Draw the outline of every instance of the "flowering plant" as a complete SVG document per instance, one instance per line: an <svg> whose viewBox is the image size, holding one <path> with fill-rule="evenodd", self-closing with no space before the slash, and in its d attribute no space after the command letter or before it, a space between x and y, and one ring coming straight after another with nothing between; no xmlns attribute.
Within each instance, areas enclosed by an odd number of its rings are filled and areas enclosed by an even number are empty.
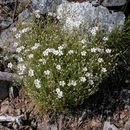
<svg viewBox="0 0 130 130"><path fill-rule="evenodd" d="M101 31L99 37L98 33L98 27L95 26L96 30L89 31L93 34L91 40L85 33L81 35L77 30L70 34L67 30L62 30L60 26L57 23L56 25L51 23L50 20L44 21L46 20L41 20L34 24L29 27L22 27L22 31L15 35L18 40L19 44L17 47L16 51L19 55L18 74L23 76L23 80L24 82L25 88L29 94L35 101L40 108L44 108L43 112L54 111L59 111L66 112L76 106L81 105L84 101L84 99L95 93L98 89L99 84L103 81L114 68L115 66L115 61L117 54L111 49L107 43L108 38Z"/></svg>

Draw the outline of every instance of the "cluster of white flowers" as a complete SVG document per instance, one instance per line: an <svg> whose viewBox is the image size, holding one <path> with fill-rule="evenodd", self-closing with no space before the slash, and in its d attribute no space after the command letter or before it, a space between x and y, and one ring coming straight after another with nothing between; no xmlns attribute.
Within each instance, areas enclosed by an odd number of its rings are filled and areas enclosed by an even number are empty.
<svg viewBox="0 0 130 130"><path fill-rule="evenodd" d="M69 49L68 54L72 55L70 54L74 54L74 50L70 50Z"/></svg>
<svg viewBox="0 0 130 130"><path fill-rule="evenodd" d="M35 43L35 45L30 49L32 50L36 50L39 46L40 48L40 43Z"/></svg>
<svg viewBox="0 0 130 130"><path fill-rule="evenodd" d="M98 58L98 62L101 63L104 61L103 58Z"/></svg>
<svg viewBox="0 0 130 130"><path fill-rule="evenodd" d="M51 73L49 72L51 71L48 70L44 71L45 76L46 75L49 75Z"/></svg>
<svg viewBox="0 0 130 130"><path fill-rule="evenodd" d="M26 47L22 46L20 48L19 46L16 50L17 53L19 53Z"/></svg>
<svg viewBox="0 0 130 130"><path fill-rule="evenodd" d="M29 68L28 75L31 77L35 76L34 75L34 70L30 69Z"/></svg>
<svg viewBox="0 0 130 130"><path fill-rule="evenodd" d="M18 43L16 42L14 42L13 47L17 47L18 45Z"/></svg>
<svg viewBox="0 0 130 130"><path fill-rule="evenodd" d="M48 56L49 53L52 53L57 56L58 55L59 56L63 55L63 52L60 50L56 50L53 48L48 48L44 51L43 52L43 56Z"/></svg>
<svg viewBox="0 0 130 130"><path fill-rule="evenodd" d="M19 75L25 74L24 73L24 72L26 68L27 67L23 64L20 64L17 66Z"/></svg>
<svg viewBox="0 0 130 130"><path fill-rule="evenodd" d="M56 69L59 70L61 70L61 66L60 65L56 65Z"/></svg>
<svg viewBox="0 0 130 130"><path fill-rule="evenodd" d="M86 56L86 51L82 51L81 54L82 56Z"/></svg>
<svg viewBox="0 0 130 130"><path fill-rule="evenodd" d="M89 80L89 84L92 85L94 84L93 80Z"/></svg>
<svg viewBox="0 0 130 130"><path fill-rule="evenodd" d="M46 64L46 60L44 59L39 59L39 63L40 61L44 66Z"/></svg>
<svg viewBox="0 0 130 130"><path fill-rule="evenodd" d="M80 81L82 82L86 82L86 77L80 77Z"/></svg>
<svg viewBox="0 0 130 130"><path fill-rule="evenodd" d="M21 37L21 34L17 33L15 36L16 40L17 39Z"/></svg>
<svg viewBox="0 0 130 130"><path fill-rule="evenodd" d="M93 74L88 72L84 75L88 78L92 78L93 76Z"/></svg>
<svg viewBox="0 0 130 130"><path fill-rule="evenodd" d="M13 32L16 32L18 30L16 29L18 28L15 27L11 28L12 33Z"/></svg>
<svg viewBox="0 0 130 130"><path fill-rule="evenodd" d="M34 13L36 17L36 18L40 18L40 10L35 10Z"/></svg>
<svg viewBox="0 0 130 130"><path fill-rule="evenodd" d="M7 67L10 68L14 67L12 66L14 65L10 62L11 63L8 63Z"/></svg>
<svg viewBox="0 0 130 130"><path fill-rule="evenodd" d="M98 27L96 26L92 28L91 33L94 37L95 36L98 29Z"/></svg>
<svg viewBox="0 0 130 130"><path fill-rule="evenodd" d="M39 80L37 78L36 80L35 78L34 83L36 87L37 88L41 88L41 85Z"/></svg>
<svg viewBox="0 0 130 130"><path fill-rule="evenodd" d="M97 49L95 48L91 48L91 52L96 52Z"/></svg>
<svg viewBox="0 0 130 130"><path fill-rule="evenodd" d="M59 85L64 87L66 85L65 81L61 81L60 80Z"/></svg>
<svg viewBox="0 0 130 130"><path fill-rule="evenodd" d="M57 91L58 98L62 98L63 96L63 92L58 88L56 88L56 93Z"/></svg>
<svg viewBox="0 0 130 130"><path fill-rule="evenodd" d="M7 61L9 59L8 56L4 56L6 57L3 57L4 61Z"/></svg>
<svg viewBox="0 0 130 130"><path fill-rule="evenodd" d="M69 84L68 82L68 86L72 86L70 85L75 86L77 85L77 82L74 80L72 80Z"/></svg>

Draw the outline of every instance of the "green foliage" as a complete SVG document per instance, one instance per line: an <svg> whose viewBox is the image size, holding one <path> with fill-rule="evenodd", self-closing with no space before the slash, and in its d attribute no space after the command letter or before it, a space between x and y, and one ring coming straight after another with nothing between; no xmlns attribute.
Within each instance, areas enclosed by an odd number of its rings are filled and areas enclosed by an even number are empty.
<svg viewBox="0 0 130 130"><path fill-rule="evenodd" d="M119 37L117 32L113 32L113 35L111 35L109 41L103 32L98 29L98 27L94 30L93 30L91 38L85 34L80 35L79 31L75 29L73 33L68 30L61 29L60 25L56 24L52 24L52 18L48 18L45 20L36 20L36 24L34 23L31 25L19 25L19 33L15 35L18 39L19 36L18 43L19 41L20 45L16 50L19 54L19 58L18 73L23 76L24 83L26 92L34 99L36 103L39 107L41 111L45 113L50 111L55 112L63 112L65 113L71 111L75 107L82 104L86 98L95 93L98 89L99 84L106 78L107 78L110 72L115 68L117 60L117 56L120 54L119 49L121 50L120 46L117 47L118 44L117 39ZM96 36L94 32L96 29Z"/></svg>

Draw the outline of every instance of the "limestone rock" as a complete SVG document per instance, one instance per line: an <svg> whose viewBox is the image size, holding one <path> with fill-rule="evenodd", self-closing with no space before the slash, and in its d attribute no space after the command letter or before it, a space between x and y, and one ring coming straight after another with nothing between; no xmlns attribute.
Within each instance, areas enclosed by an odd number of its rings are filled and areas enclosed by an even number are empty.
<svg viewBox="0 0 130 130"><path fill-rule="evenodd" d="M32 4L33 10L39 10L40 12L40 14L44 14L48 12L54 12L55 11L57 6L61 4L63 2L67 0L31 0Z"/></svg>
<svg viewBox="0 0 130 130"><path fill-rule="evenodd" d="M115 125L111 124L109 124L111 123L106 121L104 124L103 130L119 130Z"/></svg>
<svg viewBox="0 0 130 130"><path fill-rule="evenodd" d="M126 2L126 0L104 0L102 3L103 6L110 7L119 6L123 6Z"/></svg>
<svg viewBox="0 0 130 130"><path fill-rule="evenodd" d="M65 29L66 27L71 30L74 27L79 28L83 26L84 28L85 26L87 31L89 30L97 24L104 30L110 29L109 30L115 29L114 28L115 26L122 27L125 21L125 15L121 12L116 12L110 13L108 9L107 8L102 6L94 7L91 3L87 2L82 2L84 3L62 3L62 4L58 6L56 14L57 14L57 17L63 25Z"/></svg>

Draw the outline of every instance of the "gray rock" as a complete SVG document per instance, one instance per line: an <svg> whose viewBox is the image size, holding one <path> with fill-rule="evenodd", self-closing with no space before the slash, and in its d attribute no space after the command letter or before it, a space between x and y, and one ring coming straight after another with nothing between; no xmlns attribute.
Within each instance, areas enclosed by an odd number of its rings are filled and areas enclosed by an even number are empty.
<svg viewBox="0 0 130 130"><path fill-rule="evenodd" d="M0 100L2 100L6 98L8 96L9 92L9 84L10 86L9 82L4 81L0 81Z"/></svg>
<svg viewBox="0 0 130 130"><path fill-rule="evenodd" d="M46 122L43 122L38 125L38 129L43 130L58 130L56 126L47 124Z"/></svg>
<svg viewBox="0 0 130 130"><path fill-rule="evenodd" d="M62 3L62 4L58 6L56 14L58 18L63 25L65 29L66 27L71 30L73 27L80 28L83 26L84 28L85 26L87 30L89 30L97 24L103 29L105 30L109 29L113 29L115 26L122 27L124 23L125 19L125 15L121 12L116 12L110 13L108 9L107 8L102 6L94 7L91 3L87 2L82 2L84 3Z"/></svg>
<svg viewBox="0 0 130 130"><path fill-rule="evenodd" d="M104 124L103 130L119 130L117 127L109 122L106 121Z"/></svg>
<svg viewBox="0 0 130 130"><path fill-rule="evenodd" d="M104 0L102 3L103 6L108 7L119 6L123 6L126 2L126 0Z"/></svg>
<svg viewBox="0 0 130 130"><path fill-rule="evenodd" d="M34 10L39 10L40 12L40 14L44 14L48 12L55 12L57 6L61 4L62 2L66 2L66 0L31 0L32 2L33 11Z"/></svg>

